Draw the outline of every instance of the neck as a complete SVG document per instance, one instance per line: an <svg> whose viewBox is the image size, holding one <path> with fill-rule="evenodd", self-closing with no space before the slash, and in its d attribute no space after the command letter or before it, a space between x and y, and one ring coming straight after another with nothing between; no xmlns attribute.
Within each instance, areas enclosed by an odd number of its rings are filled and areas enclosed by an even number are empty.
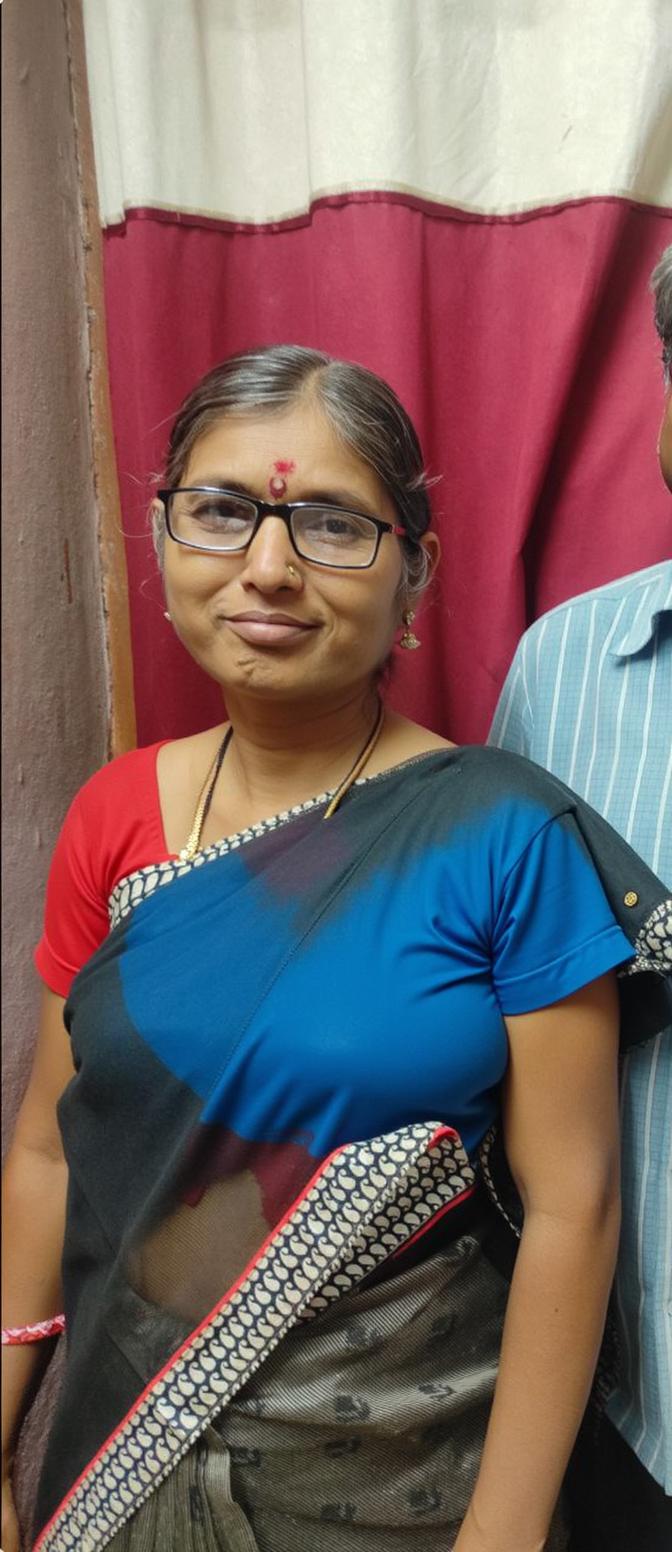
<svg viewBox="0 0 672 1552"><path fill-rule="evenodd" d="M274 703L240 701L234 696L227 697L227 706L234 735L226 759L228 789L233 781L240 794L255 807L269 801L282 802L285 792L289 806L305 797L337 785L372 731L380 701L375 688L368 684L331 701L297 709Z"/></svg>

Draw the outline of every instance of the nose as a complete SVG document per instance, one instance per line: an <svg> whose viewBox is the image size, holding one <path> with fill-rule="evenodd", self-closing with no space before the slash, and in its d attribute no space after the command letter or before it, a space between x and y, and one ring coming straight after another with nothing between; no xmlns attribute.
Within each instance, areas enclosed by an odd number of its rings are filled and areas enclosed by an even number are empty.
<svg viewBox="0 0 672 1552"><path fill-rule="evenodd" d="M263 593L272 593L284 588L297 589L301 584L297 561L285 522L277 517L265 516L244 557L244 566L239 578L242 584Z"/></svg>

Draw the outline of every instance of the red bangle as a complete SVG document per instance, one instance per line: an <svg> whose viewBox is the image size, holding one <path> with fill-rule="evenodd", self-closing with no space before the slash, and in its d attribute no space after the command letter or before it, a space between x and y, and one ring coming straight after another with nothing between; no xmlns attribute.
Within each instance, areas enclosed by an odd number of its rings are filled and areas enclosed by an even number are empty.
<svg viewBox="0 0 672 1552"><path fill-rule="evenodd" d="M15 1328L3 1328L1 1334L2 1345L21 1345L61 1335L65 1327L65 1316L61 1314L47 1320Z"/></svg>

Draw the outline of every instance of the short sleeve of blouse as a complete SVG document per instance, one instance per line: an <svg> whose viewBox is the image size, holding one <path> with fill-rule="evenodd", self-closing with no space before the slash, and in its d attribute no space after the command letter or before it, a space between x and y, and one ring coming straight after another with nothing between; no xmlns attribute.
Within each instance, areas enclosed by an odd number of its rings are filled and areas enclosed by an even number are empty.
<svg viewBox="0 0 672 1552"><path fill-rule="evenodd" d="M48 987L61 996L67 996L74 977L103 941L109 929L107 904L102 888L102 880L96 877L95 857L91 851L90 827L86 826L82 810L86 802L81 792L73 801L64 821L52 859L47 885L43 933L35 953L35 963L39 974Z"/></svg>
<svg viewBox="0 0 672 1552"><path fill-rule="evenodd" d="M616 921L573 816L567 811L548 820L537 832L503 880L499 890L492 942L493 981L502 1012L511 1015L526 1013L560 1000L632 957L634 949Z"/></svg>
<svg viewBox="0 0 672 1552"><path fill-rule="evenodd" d="M46 985L60 996L67 996L75 976L109 934L108 902L110 893L119 878L136 868L167 859L156 780L157 743L122 755L97 772L79 791L68 810L54 851L47 883L43 933L34 955L37 971Z"/></svg>

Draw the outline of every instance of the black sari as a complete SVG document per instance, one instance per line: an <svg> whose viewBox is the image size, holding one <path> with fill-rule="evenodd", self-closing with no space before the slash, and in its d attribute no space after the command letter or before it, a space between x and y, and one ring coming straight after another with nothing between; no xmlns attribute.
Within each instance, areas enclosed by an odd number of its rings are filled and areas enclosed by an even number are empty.
<svg viewBox="0 0 672 1552"><path fill-rule="evenodd" d="M658 880L603 821L555 779L522 760L492 750L464 749L426 756L356 786L334 818L324 824L325 795L199 854L192 864L160 863L120 882L110 903L113 930L73 985L66 1012L77 1072L59 1107L70 1178L64 1269L69 1362L39 1491L40 1552L142 1545L183 1506L195 1537L218 1501L211 1545L269 1552L451 1546L473 1488L494 1385L505 1298L521 1212L497 1136L498 1090L507 1062L503 1017L554 1002L611 968L619 967L625 1042L646 1039L670 1021L671 907Z"/></svg>

